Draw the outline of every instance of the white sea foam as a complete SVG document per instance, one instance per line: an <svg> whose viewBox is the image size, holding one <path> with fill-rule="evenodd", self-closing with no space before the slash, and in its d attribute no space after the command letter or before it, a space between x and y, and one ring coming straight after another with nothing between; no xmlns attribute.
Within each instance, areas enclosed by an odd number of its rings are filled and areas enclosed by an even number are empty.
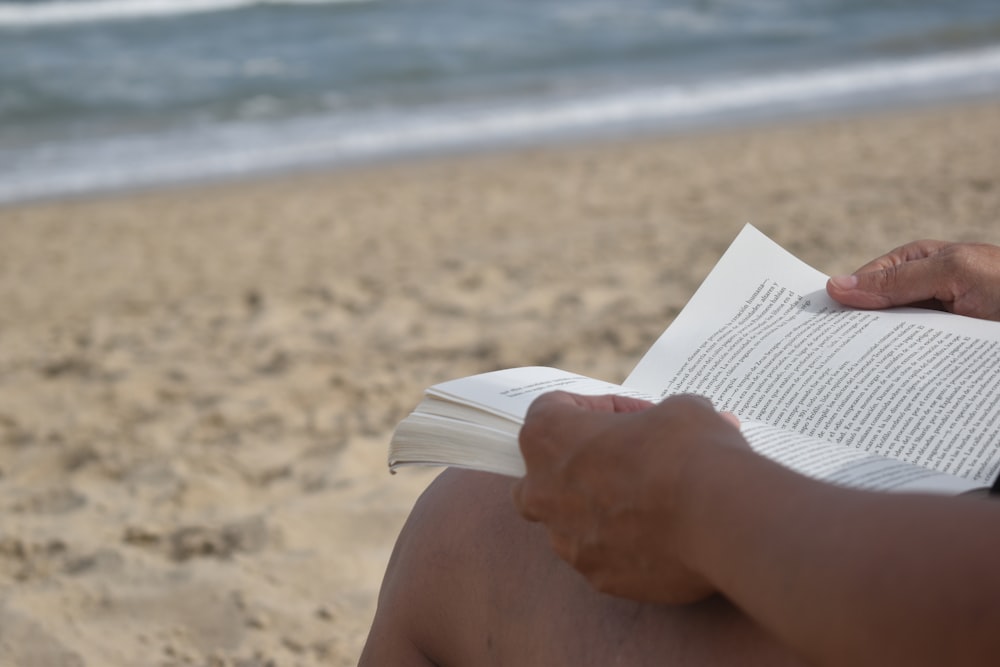
<svg viewBox="0 0 1000 667"><path fill-rule="evenodd" d="M865 97L886 98L939 88L1000 95L1000 46L980 50L904 61L865 64L686 86L665 86L584 98L460 111L448 110L417 116L387 118L381 121L370 116L357 123L349 119L305 121L284 136L281 146L262 146L230 152L225 160L229 165L258 163L282 166L328 160L332 161L523 140L534 137L643 123L668 126L701 118L766 111L781 115L786 112L850 105Z"/></svg>
<svg viewBox="0 0 1000 667"><path fill-rule="evenodd" d="M171 135L118 137L98 145L67 145L28 155L0 157L0 202L216 177L228 177L257 172L485 145L498 145L569 133L579 134L642 125L669 128L697 122L725 122L756 115L782 116L797 111L849 107L865 100L885 100L977 94L1000 96L1000 46L900 61L877 62L683 86L670 85L570 99L527 102L503 107L444 109L417 115L408 112L294 119L281 124L232 124L203 131L180 131Z"/></svg>
<svg viewBox="0 0 1000 667"><path fill-rule="evenodd" d="M359 3L372 0L85 0L77 2L61 1L27 4L0 3L0 28L27 28L53 25L118 20L132 20L165 17L195 13L215 12L260 5L309 5Z"/></svg>

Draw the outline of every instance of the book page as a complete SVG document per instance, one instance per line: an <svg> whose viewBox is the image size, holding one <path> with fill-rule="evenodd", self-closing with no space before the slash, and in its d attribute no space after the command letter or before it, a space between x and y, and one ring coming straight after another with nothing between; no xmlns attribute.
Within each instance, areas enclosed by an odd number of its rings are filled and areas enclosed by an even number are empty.
<svg viewBox="0 0 1000 667"><path fill-rule="evenodd" d="M498 429L476 423L435 415L414 412L397 427L390 444L388 460L390 471L406 465L447 465L519 477L525 474L524 462L518 446L517 429Z"/></svg>
<svg viewBox="0 0 1000 667"><path fill-rule="evenodd" d="M522 367L501 370L452 380L432 386L425 393L430 396L468 406L521 423L531 403L537 396L550 391L560 390L585 395L620 394L647 400L656 400L648 394L611 383L553 368L543 367Z"/></svg>
<svg viewBox="0 0 1000 667"><path fill-rule="evenodd" d="M477 406L473 406L437 396L426 396L414 409L412 413L427 416L433 416L446 418L511 433L516 437L520 430L522 422L510 416L503 416L490 412L485 411Z"/></svg>
<svg viewBox="0 0 1000 667"><path fill-rule="evenodd" d="M746 422L741 425L741 431L756 452L802 474L836 484L857 488L880 491L958 494L978 488L976 483L962 478L936 472L923 467L868 453L852 447L836 444L758 422Z"/></svg>
<svg viewBox="0 0 1000 667"><path fill-rule="evenodd" d="M1000 324L921 309L906 308L883 311L860 311L841 307L825 293L826 276L791 256L752 227L747 225L683 311L639 363L623 385L660 397L684 392L708 395L719 409L732 411L744 420L757 421L988 484L1000 468Z"/></svg>

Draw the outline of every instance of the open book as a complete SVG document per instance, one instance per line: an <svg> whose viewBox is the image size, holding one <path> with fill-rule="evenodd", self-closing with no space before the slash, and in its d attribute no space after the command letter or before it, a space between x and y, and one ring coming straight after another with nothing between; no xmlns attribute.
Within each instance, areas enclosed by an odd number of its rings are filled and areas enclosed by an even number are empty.
<svg viewBox="0 0 1000 667"><path fill-rule="evenodd" d="M691 300L621 385L545 367L514 368L457 379L429 387L421 404L397 426L390 443L389 468L407 464L452 465L518 476L525 472L516 439L529 404L539 394L556 389L583 394L624 394L655 401L676 393L694 393L710 397L717 409L733 412L740 418L742 434L757 452L804 474L838 484L879 490L956 493L989 486L1000 469L1000 324L915 307L881 311L859 311L840 306L825 293L826 276L801 262L749 225L744 228Z"/></svg>

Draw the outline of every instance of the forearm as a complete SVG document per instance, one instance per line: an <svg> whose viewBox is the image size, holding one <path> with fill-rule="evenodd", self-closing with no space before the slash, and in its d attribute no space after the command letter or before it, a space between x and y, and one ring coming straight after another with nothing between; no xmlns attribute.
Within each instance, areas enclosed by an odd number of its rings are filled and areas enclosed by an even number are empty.
<svg viewBox="0 0 1000 667"><path fill-rule="evenodd" d="M1000 572L995 556L1000 552L1000 504L980 500L877 494L840 489L808 480L748 453L737 452L720 457L702 470L694 470L684 500L691 509L682 527L692 565L761 625L813 663L826 665L947 664L995 664L1000 650Z"/></svg>

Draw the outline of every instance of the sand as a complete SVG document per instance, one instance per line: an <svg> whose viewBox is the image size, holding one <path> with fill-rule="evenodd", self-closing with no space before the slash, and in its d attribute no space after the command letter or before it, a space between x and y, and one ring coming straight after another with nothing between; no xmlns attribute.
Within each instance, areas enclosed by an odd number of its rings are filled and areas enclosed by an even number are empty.
<svg viewBox="0 0 1000 667"><path fill-rule="evenodd" d="M745 221L749 221L824 272L841 273L900 243L919 237L1000 242L1000 104L986 103L662 137L650 136L368 167L235 184L204 186L0 209L0 597L0 665L216 665L354 665L373 613L379 581L396 533L415 498L437 472L411 469L390 477L384 463L388 433L431 382L509 365L547 364L619 381L683 305Z"/></svg>

